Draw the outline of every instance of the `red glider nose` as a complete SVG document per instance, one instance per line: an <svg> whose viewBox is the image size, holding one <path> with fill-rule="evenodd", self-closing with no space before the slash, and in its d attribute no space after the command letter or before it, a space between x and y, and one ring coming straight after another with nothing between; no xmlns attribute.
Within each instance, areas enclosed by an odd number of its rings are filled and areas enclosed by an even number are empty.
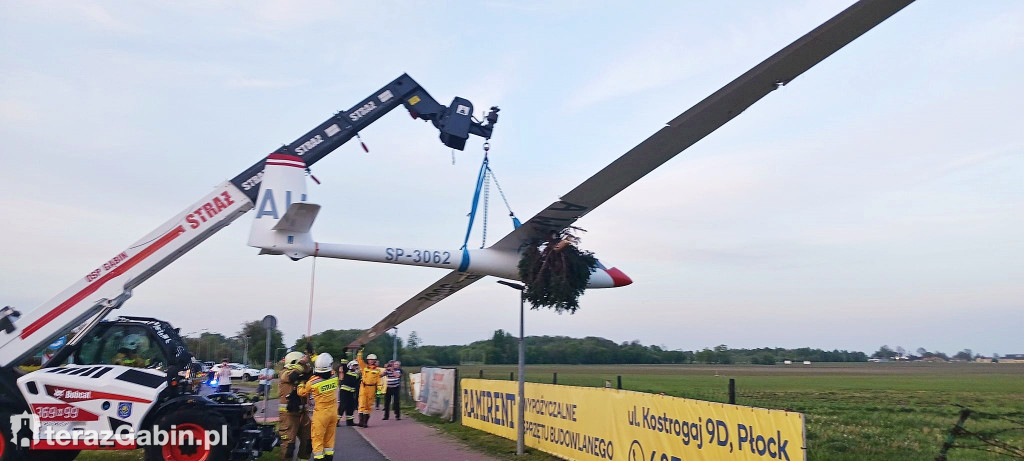
<svg viewBox="0 0 1024 461"><path fill-rule="evenodd" d="M612 279L615 287L619 287L623 286L630 285L632 282L631 278L618 269L613 267L609 269L605 269L605 271Z"/></svg>

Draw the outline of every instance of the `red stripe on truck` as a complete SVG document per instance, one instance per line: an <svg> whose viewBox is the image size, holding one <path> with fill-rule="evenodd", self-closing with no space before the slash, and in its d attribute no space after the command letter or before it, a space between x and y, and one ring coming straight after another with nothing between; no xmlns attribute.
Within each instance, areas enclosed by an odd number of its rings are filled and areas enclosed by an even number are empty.
<svg viewBox="0 0 1024 461"><path fill-rule="evenodd" d="M180 225L162 236L140 252L78 292L32 323L22 330L20 336L24 339L31 335L81 301L98 290L102 285L123 274L146 258L165 246L185 232L184 227Z"/></svg>

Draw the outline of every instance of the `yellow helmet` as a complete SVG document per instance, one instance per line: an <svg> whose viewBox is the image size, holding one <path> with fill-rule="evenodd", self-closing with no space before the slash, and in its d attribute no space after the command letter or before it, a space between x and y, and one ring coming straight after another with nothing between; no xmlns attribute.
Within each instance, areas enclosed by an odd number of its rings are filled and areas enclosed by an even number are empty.
<svg viewBox="0 0 1024 461"><path fill-rule="evenodd" d="M287 354L284 359L285 366L290 366L298 364L299 360L305 355L301 352L297 351L292 351Z"/></svg>

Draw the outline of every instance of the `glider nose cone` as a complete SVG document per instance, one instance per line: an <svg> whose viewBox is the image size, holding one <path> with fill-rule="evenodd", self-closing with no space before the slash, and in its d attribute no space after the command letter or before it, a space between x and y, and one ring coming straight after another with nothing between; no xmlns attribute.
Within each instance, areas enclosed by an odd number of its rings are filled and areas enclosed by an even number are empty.
<svg viewBox="0 0 1024 461"><path fill-rule="evenodd" d="M620 270L614 267L609 269L605 269L605 271L612 279L614 283L613 287L619 287L629 285L634 282L630 278Z"/></svg>

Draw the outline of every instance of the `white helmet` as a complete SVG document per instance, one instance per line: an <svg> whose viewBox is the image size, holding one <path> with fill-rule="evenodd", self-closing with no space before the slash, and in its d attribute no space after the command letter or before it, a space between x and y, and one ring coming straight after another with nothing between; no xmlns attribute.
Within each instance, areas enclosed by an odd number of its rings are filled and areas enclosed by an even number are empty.
<svg viewBox="0 0 1024 461"><path fill-rule="evenodd" d="M377 360L377 356L376 355L371 353L365 358L368 360Z"/></svg>
<svg viewBox="0 0 1024 461"><path fill-rule="evenodd" d="M353 371L357 369L358 369L358 361L354 360L353 360L348 363L348 369Z"/></svg>
<svg viewBox="0 0 1024 461"><path fill-rule="evenodd" d="M303 353L298 351L292 351L287 354L284 359L285 365L290 365L297 364L299 360L303 358Z"/></svg>
<svg viewBox="0 0 1024 461"><path fill-rule="evenodd" d="M331 371L333 361L333 357L329 353L325 352L320 354L319 354L315 361L314 368L314 372L319 373L326 373Z"/></svg>

